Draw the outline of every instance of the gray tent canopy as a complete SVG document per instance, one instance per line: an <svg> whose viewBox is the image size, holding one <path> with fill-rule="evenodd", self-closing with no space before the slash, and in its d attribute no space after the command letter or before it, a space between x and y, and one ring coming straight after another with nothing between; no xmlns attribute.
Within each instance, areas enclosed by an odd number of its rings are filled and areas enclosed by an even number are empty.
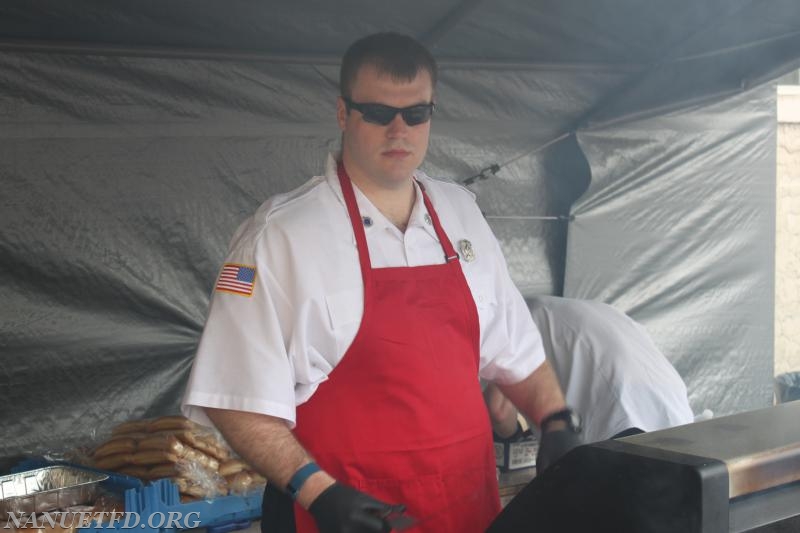
<svg viewBox="0 0 800 533"><path fill-rule="evenodd" d="M608 301L644 323L688 382L693 407L723 414L767 405L771 399L775 101L769 80L797 66L800 59L800 4L794 0L599 0L339 2L9 0L0 4L0 315L0 346L5 433L0 456L87 443L124 419L175 412L202 326L211 288L234 227L269 195L291 188L320 172L326 151L336 150L339 135L333 118L340 54L357 36L388 30L415 35L430 47L441 63L437 113L425 171L469 183L506 252L511 273L524 295L557 294Z"/></svg>

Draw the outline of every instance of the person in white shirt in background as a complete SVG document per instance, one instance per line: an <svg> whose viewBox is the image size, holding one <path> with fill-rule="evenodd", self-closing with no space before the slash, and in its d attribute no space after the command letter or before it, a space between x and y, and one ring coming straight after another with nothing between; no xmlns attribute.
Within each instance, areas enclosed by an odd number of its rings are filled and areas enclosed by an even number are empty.
<svg viewBox="0 0 800 533"><path fill-rule="evenodd" d="M600 302L539 295L529 301L533 318L541 334L547 358L556 373L567 402L581 416L584 442L589 443L691 423L694 419L685 384L678 373L654 343L645 328L614 307ZM496 435L506 438L515 433L517 426L517 412L494 385L489 384L484 394Z"/></svg>

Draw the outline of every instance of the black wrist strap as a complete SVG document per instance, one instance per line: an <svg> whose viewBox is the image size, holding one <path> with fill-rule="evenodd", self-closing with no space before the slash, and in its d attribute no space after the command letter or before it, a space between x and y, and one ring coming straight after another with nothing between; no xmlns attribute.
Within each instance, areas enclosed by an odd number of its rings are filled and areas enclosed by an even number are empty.
<svg viewBox="0 0 800 533"><path fill-rule="evenodd" d="M574 431L579 431L579 424L576 426L575 420L576 416L571 408L566 408L552 413L543 419L540 423L540 430L543 434L549 424L556 421L563 421L568 425L566 426Z"/></svg>

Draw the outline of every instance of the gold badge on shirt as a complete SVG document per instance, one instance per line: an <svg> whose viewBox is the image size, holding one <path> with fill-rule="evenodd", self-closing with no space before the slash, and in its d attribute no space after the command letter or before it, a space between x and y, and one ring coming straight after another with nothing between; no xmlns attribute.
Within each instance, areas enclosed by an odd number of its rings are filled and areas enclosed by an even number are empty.
<svg viewBox="0 0 800 533"><path fill-rule="evenodd" d="M461 258L466 262L472 262L476 256L472 244L469 240L463 239L459 241L459 247Z"/></svg>

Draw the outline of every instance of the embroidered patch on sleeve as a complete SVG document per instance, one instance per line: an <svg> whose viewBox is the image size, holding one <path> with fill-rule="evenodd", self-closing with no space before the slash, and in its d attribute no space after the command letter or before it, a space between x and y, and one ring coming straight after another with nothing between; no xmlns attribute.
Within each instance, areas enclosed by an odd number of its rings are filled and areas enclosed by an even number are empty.
<svg viewBox="0 0 800 533"><path fill-rule="evenodd" d="M226 263L223 267L215 287L215 291L227 292L250 297L253 293L256 274L256 268L253 266Z"/></svg>

